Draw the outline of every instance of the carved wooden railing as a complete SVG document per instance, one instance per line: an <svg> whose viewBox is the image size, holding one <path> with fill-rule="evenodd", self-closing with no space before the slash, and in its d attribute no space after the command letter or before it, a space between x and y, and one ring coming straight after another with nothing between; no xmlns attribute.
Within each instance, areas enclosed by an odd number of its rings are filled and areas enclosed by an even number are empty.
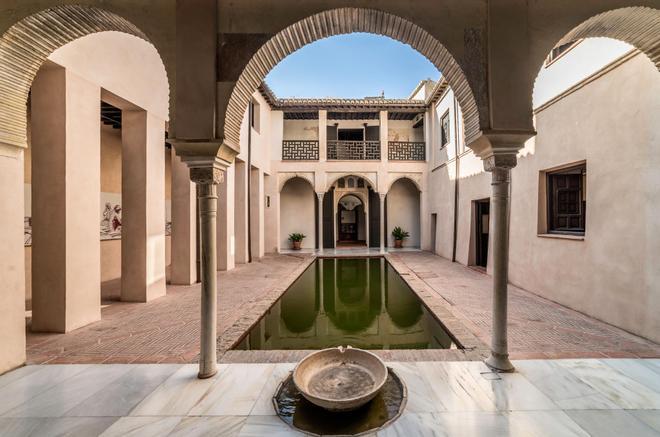
<svg viewBox="0 0 660 437"><path fill-rule="evenodd" d="M425 161L426 159L425 142L395 141L388 141L388 160L417 161Z"/></svg>
<svg viewBox="0 0 660 437"><path fill-rule="evenodd" d="M327 160L380 160L380 141L353 141L327 140Z"/></svg>
<svg viewBox="0 0 660 437"><path fill-rule="evenodd" d="M319 160L319 142L316 140L282 140L282 161L308 160Z"/></svg>

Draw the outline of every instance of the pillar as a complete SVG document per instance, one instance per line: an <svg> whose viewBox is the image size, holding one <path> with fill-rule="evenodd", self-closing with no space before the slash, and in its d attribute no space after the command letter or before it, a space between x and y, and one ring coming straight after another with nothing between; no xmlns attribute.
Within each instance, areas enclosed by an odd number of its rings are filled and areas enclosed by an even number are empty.
<svg viewBox="0 0 660 437"><path fill-rule="evenodd" d="M265 201L264 194L264 174L262 170L257 168L253 168L250 173L251 180L250 189L251 189L250 196L251 207L250 210L250 239L252 260L255 260L264 257L264 205Z"/></svg>
<svg viewBox="0 0 660 437"><path fill-rule="evenodd" d="M32 113L32 216L32 288L33 310L32 327L33 331L67 332L100 319L100 128L100 88L60 67L42 67L33 84L31 101Z"/></svg>
<svg viewBox="0 0 660 437"><path fill-rule="evenodd" d="M235 179L234 187L235 191L234 216L235 248L235 263L248 263L248 253L247 224L248 220L247 211L247 202L248 198L247 187L247 181L248 175L246 162L236 160L234 173Z"/></svg>
<svg viewBox="0 0 660 437"><path fill-rule="evenodd" d="M320 252L323 250L323 199L325 193L321 192L322 193L316 193L318 201L318 221L317 225L318 229L318 239L317 246Z"/></svg>
<svg viewBox="0 0 660 437"><path fill-rule="evenodd" d="M224 179L223 171L217 168L193 168L191 170L191 178L198 186L198 193L201 248L201 320L200 353L198 377L203 379L211 377L217 373L217 273L217 208L218 202L217 187Z"/></svg>
<svg viewBox="0 0 660 437"><path fill-rule="evenodd" d="M381 153L381 162L387 162L388 160L388 111L380 111L379 120L380 149Z"/></svg>
<svg viewBox="0 0 660 437"><path fill-rule="evenodd" d="M380 251L383 252L385 251L387 237L385 235L385 200L386 194L382 193L379 193L380 205Z"/></svg>
<svg viewBox="0 0 660 437"><path fill-rule="evenodd" d="M493 306L491 352L485 363L493 370L504 372L511 372L515 370L508 357L507 322L508 278L509 238L510 184L511 168L515 166L516 159L515 155L493 156L483 161L485 169L492 173L491 217L490 240L492 245L493 285Z"/></svg>
<svg viewBox="0 0 660 437"><path fill-rule="evenodd" d="M171 257L171 284L188 285L197 282L197 233L196 192L195 185L190 179L188 166L182 162L181 158L172 153L172 168L171 175L172 197L171 202L172 206Z"/></svg>
<svg viewBox="0 0 660 437"><path fill-rule="evenodd" d="M166 279L165 268L165 212L164 159L165 121L143 110L122 110L122 239L121 262L121 297L122 301L146 302L165 294Z"/></svg>
<svg viewBox="0 0 660 437"><path fill-rule="evenodd" d="M327 159L327 110L318 110L318 118L319 122L318 127L319 131L318 135L319 143L319 161L324 163Z"/></svg>
<svg viewBox="0 0 660 437"><path fill-rule="evenodd" d="M225 172L224 182L218 186L218 206L217 233L218 262L217 266L218 270L224 271L233 269L235 265L234 253L235 255L234 224L235 213L234 211L235 199L234 194L235 166L233 165L227 168Z"/></svg>
<svg viewBox="0 0 660 437"><path fill-rule="evenodd" d="M26 344L25 331L25 254L23 234L24 224L24 153L22 148L0 143L0 215L2 222L0 229L0 293L0 374L24 364L26 358L25 349Z"/></svg>

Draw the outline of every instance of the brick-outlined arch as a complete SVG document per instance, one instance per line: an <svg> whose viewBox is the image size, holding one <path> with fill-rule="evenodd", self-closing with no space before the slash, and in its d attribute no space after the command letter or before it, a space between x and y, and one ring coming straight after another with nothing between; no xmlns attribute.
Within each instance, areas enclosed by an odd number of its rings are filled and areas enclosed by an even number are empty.
<svg viewBox="0 0 660 437"><path fill-rule="evenodd" d="M62 5L42 10L26 17L11 26L0 38L0 113L0 143L26 148L27 108L27 100L33 80L44 61L57 49L77 39L95 33L107 31L117 31L132 35L151 43L148 37L134 24L114 13L95 7L79 5Z"/></svg>
<svg viewBox="0 0 660 437"><path fill-rule="evenodd" d="M632 45L649 57L660 72L660 10L648 7L634 6L610 10L594 16L584 21L569 32L559 41L558 45L584 38L595 37L605 37L623 41Z"/></svg>
<svg viewBox="0 0 660 437"><path fill-rule="evenodd" d="M437 67L452 88L463 111L466 141L468 144L478 137L481 132L479 109L474 94L462 69L449 51L432 35L417 25L401 17L378 10L348 7L328 10L309 16L289 26L276 34L262 46L258 50L246 65L234 87L228 104L224 122L224 141L237 150L239 149L241 123L251 97L268 73L284 58L306 45L318 40L328 37L359 32L375 34L389 37L411 46Z"/></svg>

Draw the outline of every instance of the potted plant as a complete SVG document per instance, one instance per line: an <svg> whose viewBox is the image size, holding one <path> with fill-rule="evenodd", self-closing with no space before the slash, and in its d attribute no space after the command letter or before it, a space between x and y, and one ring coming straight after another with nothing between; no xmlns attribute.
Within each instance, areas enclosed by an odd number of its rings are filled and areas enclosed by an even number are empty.
<svg viewBox="0 0 660 437"><path fill-rule="evenodd" d="M300 233L292 233L289 235L289 239L292 243L292 248L295 250L300 250L301 248L301 244L303 240L306 236L304 234Z"/></svg>
<svg viewBox="0 0 660 437"><path fill-rule="evenodd" d="M401 227L398 226L393 229L392 234L395 240L395 248L402 248L403 240L409 237L409 232L403 230Z"/></svg>

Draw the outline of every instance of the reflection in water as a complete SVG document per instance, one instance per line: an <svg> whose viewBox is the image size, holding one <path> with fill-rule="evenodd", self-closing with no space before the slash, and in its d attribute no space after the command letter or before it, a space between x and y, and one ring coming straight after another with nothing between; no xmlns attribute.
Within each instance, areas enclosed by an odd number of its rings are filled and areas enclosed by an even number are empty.
<svg viewBox="0 0 660 437"><path fill-rule="evenodd" d="M430 313L393 268L382 258L369 258L351 259L340 258L336 259L318 259L293 283L285 293L248 333L236 349L277 350L316 349L346 345L368 349L416 349L456 347L443 327Z"/></svg>

